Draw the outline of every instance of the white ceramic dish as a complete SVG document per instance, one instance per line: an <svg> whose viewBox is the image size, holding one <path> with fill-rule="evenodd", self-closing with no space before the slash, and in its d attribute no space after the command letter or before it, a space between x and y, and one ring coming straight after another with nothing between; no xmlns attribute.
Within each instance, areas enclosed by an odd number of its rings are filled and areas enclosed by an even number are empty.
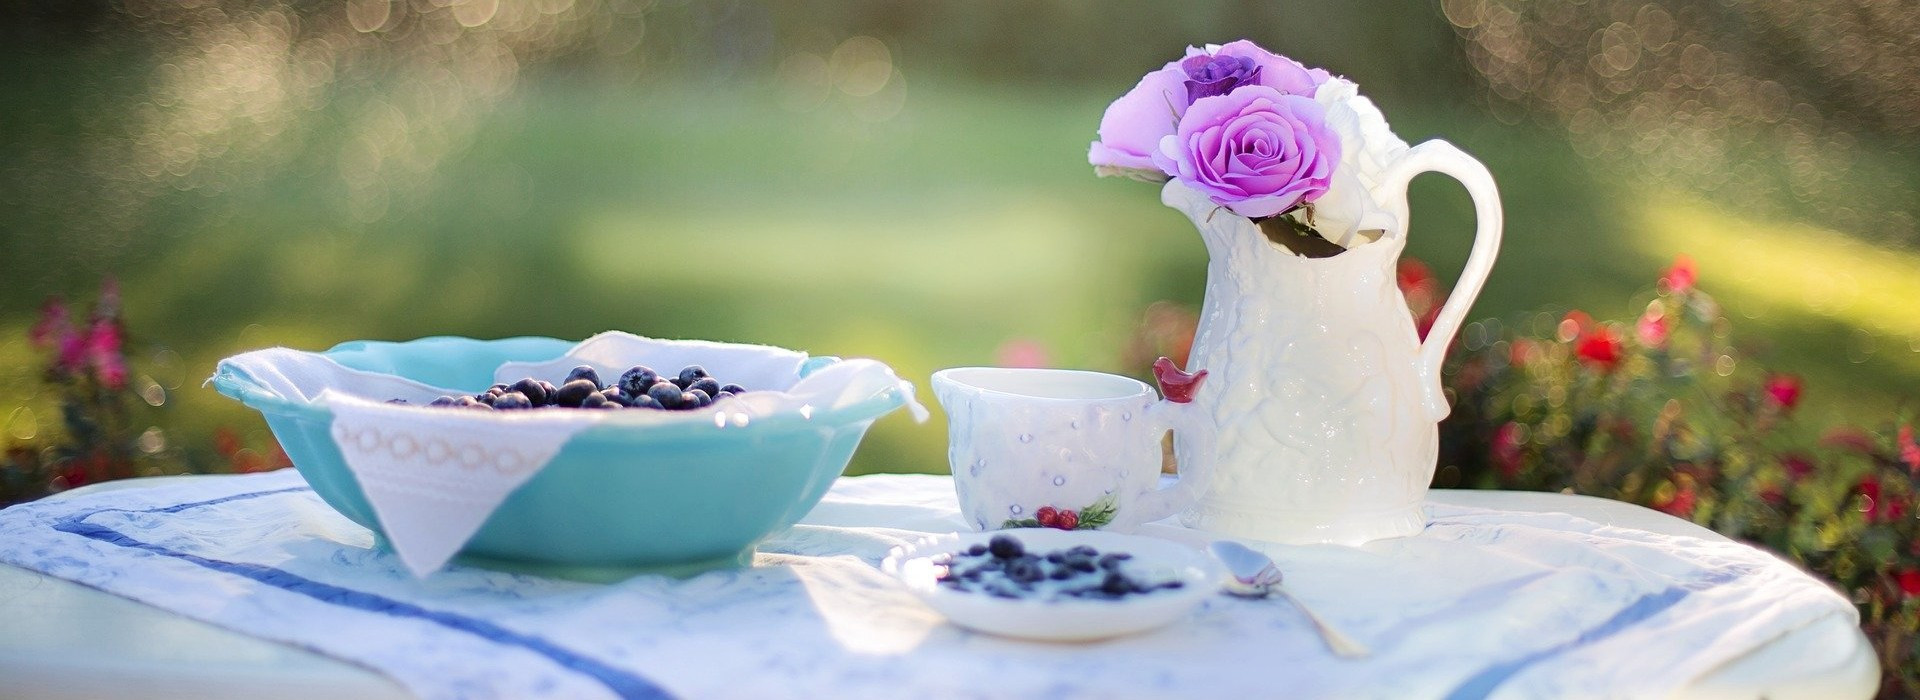
<svg viewBox="0 0 1920 700"><path fill-rule="evenodd" d="M934 536L894 549L882 564L883 571L897 578L927 604L958 626L1002 636L1045 641L1088 641L1128 635L1164 626L1185 616L1209 596L1219 592L1221 574L1217 564L1202 551L1171 541L1099 531L1065 531L1041 528ZM1003 599L977 592L957 591L941 587L936 580L944 566L933 561L935 556L962 551L976 544L986 544L994 535L1014 535L1028 551L1040 553L1087 544L1103 553L1124 552L1133 555L1127 570L1155 581L1179 580L1184 586L1114 599L1042 598Z"/></svg>

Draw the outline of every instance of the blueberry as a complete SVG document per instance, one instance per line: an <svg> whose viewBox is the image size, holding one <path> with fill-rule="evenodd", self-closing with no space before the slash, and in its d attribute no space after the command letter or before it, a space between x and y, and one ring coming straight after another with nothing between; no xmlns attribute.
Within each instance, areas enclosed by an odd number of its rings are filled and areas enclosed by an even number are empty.
<svg viewBox="0 0 1920 700"><path fill-rule="evenodd" d="M702 391L710 397L717 395L721 390L721 386L719 382L710 377L706 377L695 380L688 385L688 391L697 389Z"/></svg>
<svg viewBox="0 0 1920 700"><path fill-rule="evenodd" d="M1065 556L1063 552L1059 551L1054 551L1045 555L1045 560L1052 564L1060 564L1063 560Z"/></svg>
<svg viewBox="0 0 1920 700"><path fill-rule="evenodd" d="M1100 568L1110 571L1114 571L1118 569L1123 561L1131 558L1131 555L1123 553L1110 553L1100 557L1098 562Z"/></svg>
<svg viewBox="0 0 1920 700"><path fill-rule="evenodd" d="M567 407L579 407L588 396L597 395L599 390L598 386L592 381L583 378L570 380L556 391L552 400L554 404ZM600 401L604 404L604 396Z"/></svg>
<svg viewBox="0 0 1920 700"><path fill-rule="evenodd" d="M1081 572L1093 572L1097 570L1095 560L1081 555L1076 555L1065 558L1064 565L1071 569Z"/></svg>
<svg viewBox="0 0 1920 700"><path fill-rule="evenodd" d="M533 408L534 404L528 396L519 391L515 391L501 395L493 401L493 408L504 410L528 409Z"/></svg>
<svg viewBox="0 0 1920 700"><path fill-rule="evenodd" d="M544 405L551 405L553 402L553 398L557 391L556 386L543 380L538 382L546 394L546 398Z"/></svg>
<svg viewBox="0 0 1920 700"><path fill-rule="evenodd" d="M482 402L473 397L463 396L456 399L452 405L456 407L465 408L472 408L486 410L491 410L495 407L488 403Z"/></svg>
<svg viewBox="0 0 1920 700"><path fill-rule="evenodd" d="M697 396L691 393L683 392L680 398L680 402L676 409L681 410L690 410L698 408L702 406Z"/></svg>
<svg viewBox="0 0 1920 700"><path fill-rule="evenodd" d="M1069 553L1079 554L1088 557L1093 557L1098 556L1099 552L1093 547L1086 545L1078 545L1068 550Z"/></svg>
<svg viewBox="0 0 1920 700"><path fill-rule="evenodd" d="M982 556L988 552L988 547L985 545L976 543L972 545L966 550L966 554L970 556Z"/></svg>
<svg viewBox="0 0 1920 700"><path fill-rule="evenodd" d="M579 408L586 409L618 409L622 407L620 404L607 400L604 394L595 392L587 394L579 405Z"/></svg>
<svg viewBox="0 0 1920 700"><path fill-rule="evenodd" d="M998 559L1012 559L1020 557L1024 552L1024 548L1016 538L1003 534L992 536L989 542L988 549Z"/></svg>
<svg viewBox="0 0 1920 700"><path fill-rule="evenodd" d="M657 400L650 395L646 394L641 394L629 401L627 405L632 408L657 409L662 409L663 407Z"/></svg>
<svg viewBox="0 0 1920 700"><path fill-rule="evenodd" d="M663 378L662 381L671 384L679 389L684 390L691 385L691 381L683 377L673 377L671 378Z"/></svg>
<svg viewBox="0 0 1920 700"><path fill-rule="evenodd" d="M1179 580L1174 580L1161 583L1156 588L1175 589L1180 589L1184 587L1184 582Z"/></svg>
<svg viewBox="0 0 1920 700"><path fill-rule="evenodd" d="M635 365L622 374L616 385L630 396L637 396L643 394L659 380L659 375L653 370L645 366Z"/></svg>
<svg viewBox="0 0 1920 700"><path fill-rule="evenodd" d="M596 389L601 388L600 378L595 369L588 365L581 365L572 369L567 375L563 385L577 380L584 379L593 383Z"/></svg>
<svg viewBox="0 0 1920 700"><path fill-rule="evenodd" d="M672 410L681 407L683 393L679 388L669 383L662 382L652 385L647 391L647 396L651 397L661 408Z"/></svg>
<svg viewBox="0 0 1920 700"><path fill-rule="evenodd" d="M1100 586L1100 590L1104 593L1117 596L1125 594L1133 590L1134 586L1126 577L1117 573L1109 573Z"/></svg>
<svg viewBox="0 0 1920 700"><path fill-rule="evenodd" d="M616 386L605 388L598 392L607 402L616 404L623 407L628 406L629 400L628 395Z"/></svg>
<svg viewBox="0 0 1920 700"><path fill-rule="evenodd" d="M511 393L521 393L521 398L528 402L530 406L543 405L548 402L548 385L531 378L524 378L511 385L508 392L502 394L502 398Z"/></svg>
<svg viewBox="0 0 1920 700"><path fill-rule="evenodd" d="M742 394L748 392L742 385L730 383L720 387L720 391L736 394Z"/></svg>
<svg viewBox="0 0 1920 700"><path fill-rule="evenodd" d="M677 378L682 386L687 386L700 379L707 378L711 375L700 365L689 365L681 370Z"/></svg>
<svg viewBox="0 0 1920 700"><path fill-rule="evenodd" d="M1049 573L1049 578L1055 580L1066 580L1074 577L1075 573L1072 569L1066 568L1058 568Z"/></svg>
<svg viewBox="0 0 1920 700"><path fill-rule="evenodd" d="M694 388L688 390L684 395L693 407L704 407L710 405L713 400L709 394L698 388Z"/></svg>
<svg viewBox="0 0 1920 700"><path fill-rule="evenodd" d="M452 396L445 396L443 395L433 400L429 405L438 407L455 405L459 400Z"/></svg>

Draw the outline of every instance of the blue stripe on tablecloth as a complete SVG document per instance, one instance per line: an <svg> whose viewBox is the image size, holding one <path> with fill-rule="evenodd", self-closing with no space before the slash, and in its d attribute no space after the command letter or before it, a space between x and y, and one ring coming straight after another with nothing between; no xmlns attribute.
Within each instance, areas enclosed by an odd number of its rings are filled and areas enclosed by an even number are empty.
<svg viewBox="0 0 1920 700"><path fill-rule="evenodd" d="M209 500L141 510L103 508L71 514L55 521L54 529L122 547L134 549L191 563L215 571L240 576L266 585L334 605L434 623L451 630L468 633L496 643L520 647L543 656L568 669L594 678L624 699L672 698L665 690L643 678L570 651L544 639L514 631L477 618L424 608L416 605L373 594L323 583L272 567L211 559L139 541L105 526L85 522L88 517L105 512L149 514L170 514L199 507L311 489L303 486L231 495Z"/></svg>
<svg viewBox="0 0 1920 700"><path fill-rule="evenodd" d="M1560 645L1486 668L1468 679L1446 696L1447 700L1465 700L1486 698L1499 686L1528 667L1545 659L1601 640L1670 608L1691 593L1683 588L1669 588L1662 591L1642 596L1599 625L1587 630L1574 639Z"/></svg>

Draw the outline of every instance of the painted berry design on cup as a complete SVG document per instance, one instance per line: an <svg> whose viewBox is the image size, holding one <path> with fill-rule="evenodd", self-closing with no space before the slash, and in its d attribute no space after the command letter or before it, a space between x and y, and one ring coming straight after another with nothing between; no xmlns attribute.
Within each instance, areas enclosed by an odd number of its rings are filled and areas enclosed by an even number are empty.
<svg viewBox="0 0 1920 700"><path fill-rule="evenodd" d="M1112 494L1107 494L1081 510L1064 509L1049 505L1035 509L1033 518L1009 518L1000 526L1004 529L1011 528L1051 528L1064 530L1087 529L1097 529L1111 523L1117 512L1117 504Z"/></svg>

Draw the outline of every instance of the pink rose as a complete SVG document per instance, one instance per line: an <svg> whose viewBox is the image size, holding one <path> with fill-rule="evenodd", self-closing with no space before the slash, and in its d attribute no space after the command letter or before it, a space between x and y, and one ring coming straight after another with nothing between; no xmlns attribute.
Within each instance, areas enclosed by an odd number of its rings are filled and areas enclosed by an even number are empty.
<svg viewBox="0 0 1920 700"><path fill-rule="evenodd" d="M1193 103L1174 134L1162 139L1160 150L1154 154L1155 164L1184 184L1243 217L1256 218L1273 217L1324 195L1340 160L1341 142L1325 122L1325 108L1311 98L1288 94L1263 86L1245 86L1224 95L1203 98Z"/></svg>
<svg viewBox="0 0 1920 700"><path fill-rule="evenodd" d="M1331 78L1324 69L1309 69L1293 60L1271 53L1245 39L1221 46L1201 48L1188 47L1186 56L1144 76L1134 88L1109 106L1099 127L1099 139L1090 146L1089 161L1103 174L1133 174L1157 178L1163 175L1156 166L1153 157L1162 138L1176 133L1177 126L1192 102L1205 97L1227 94L1242 87L1265 86L1286 94L1312 97L1320 84Z"/></svg>

